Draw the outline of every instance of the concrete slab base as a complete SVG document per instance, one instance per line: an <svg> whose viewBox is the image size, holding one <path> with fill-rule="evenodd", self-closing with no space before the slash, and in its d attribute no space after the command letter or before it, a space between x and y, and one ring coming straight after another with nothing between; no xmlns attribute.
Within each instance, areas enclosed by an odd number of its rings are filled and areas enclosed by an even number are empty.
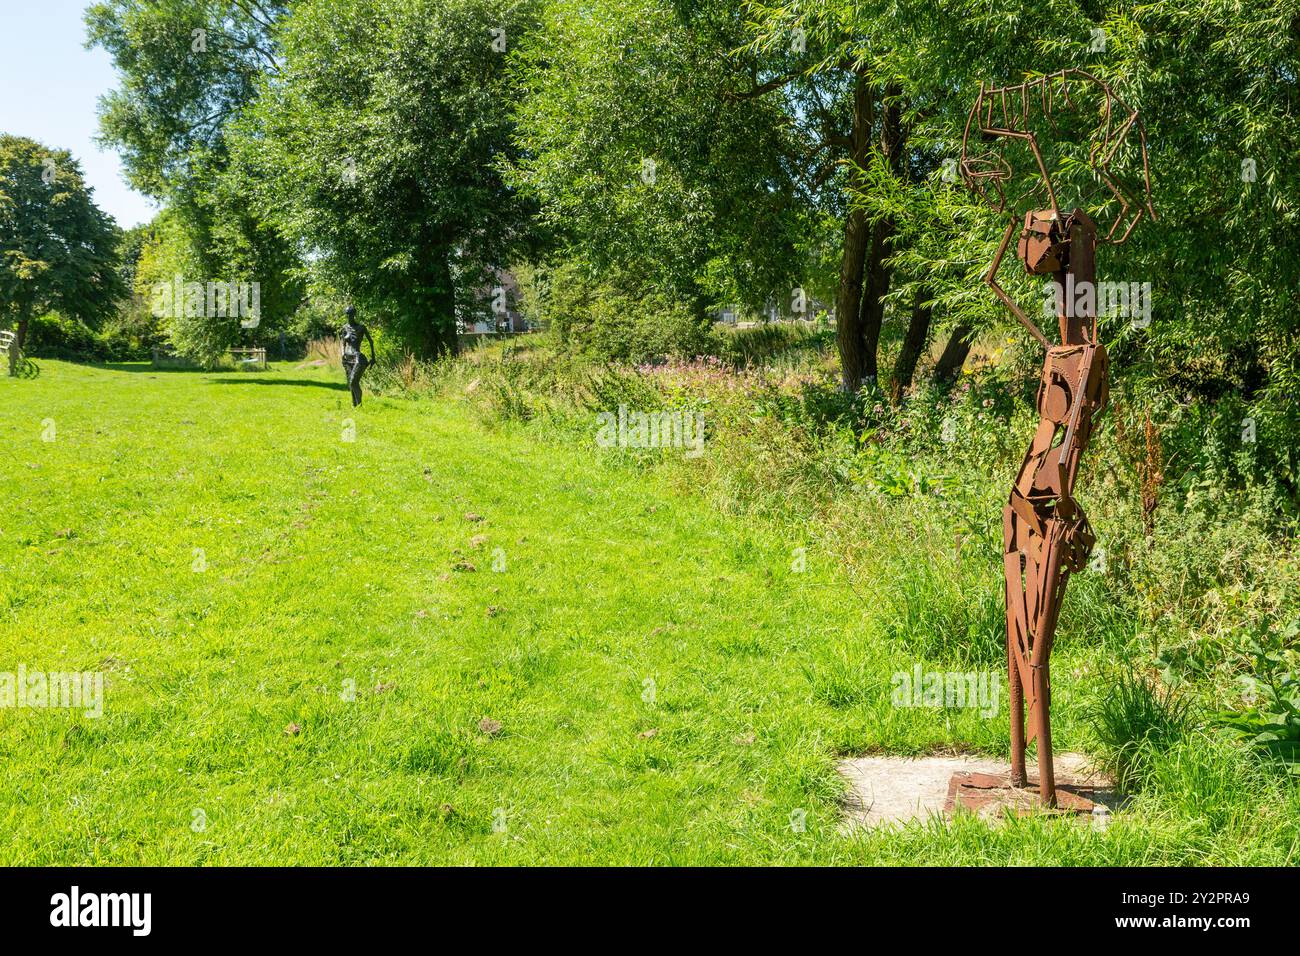
<svg viewBox="0 0 1300 956"><path fill-rule="evenodd" d="M944 817L951 814L950 796L954 774L1005 776L1009 768L1004 759L963 755L918 757L870 756L846 759L837 768L848 784L843 827L847 830L904 824L913 820L923 821L932 816ZM1117 807L1119 799L1109 781L1088 773L1088 758L1078 754L1056 754L1055 763L1058 791L1079 793L1097 805L1096 814L1104 814ZM1037 795L1033 790L1009 789L996 798L985 801L974 811L987 818L997 818L1007 811L1020 812L1034 808Z"/></svg>

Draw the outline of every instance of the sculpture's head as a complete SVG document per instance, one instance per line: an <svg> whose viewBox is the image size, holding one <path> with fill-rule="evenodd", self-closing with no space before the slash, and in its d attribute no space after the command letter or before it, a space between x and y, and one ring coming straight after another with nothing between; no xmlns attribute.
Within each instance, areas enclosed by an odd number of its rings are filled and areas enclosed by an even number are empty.
<svg viewBox="0 0 1300 956"><path fill-rule="evenodd" d="M1081 70L1066 70L1003 87L982 86L966 123L959 169L966 185L1000 212L1009 212L1016 220L1033 210L1049 209L1057 222L1077 206L1099 225L1099 240L1122 244L1144 215L1157 218L1152 204L1145 132L1137 111L1124 104L1105 82Z"/></svg>
<svg viewBox="0 0 1300 956"><path fill-rule="evenodd" d="M345 316L348 322L350 323L354 321L356 316L356 310L354 306L348 305L345 309Z"/></svg>

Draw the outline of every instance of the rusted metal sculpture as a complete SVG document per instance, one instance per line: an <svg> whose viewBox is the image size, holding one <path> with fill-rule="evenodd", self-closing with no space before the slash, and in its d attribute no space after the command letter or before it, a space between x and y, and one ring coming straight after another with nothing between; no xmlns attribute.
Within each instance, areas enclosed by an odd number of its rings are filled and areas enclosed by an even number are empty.
<svg viewBox="0 0 1300 956"><path fill-rule="evenodd" d="M960 169L965 182L1010 220L984 281L1047 351L1036 402L1041 419L1004 508L1004 550L1011 735L1011 788L1030 787L1025 767L1026 744L1037 739L1039 774L1038 791L1044 806L1059 806L1051 749L1049 662L1058 615L1070 573L1085 568L1096 538L1073 493L1080 460L1108 398L1108 354L1098 338L1094 257L1098 242L1124 243L1145 214L1154 219L1145 133L1137 112L1124 105L1104 82L1080 70L1066 70L1005 87L982 88L966 123ZM996 280L1016 229L1020 229L1015 253L1030 275L1050 277L1055 286L1060 342L1054 345ZM1064 215L1034 125L1045 123L1059 143L1082 140L1086 155L1060 165L1071 172L1080 202ZM1104 236L1081 206L1085 190L1099 182L1109 191L1093 212L1114 217ZM1009 161L1008 145L1024 146L1033 163L1027 176ZM1140 182L1136 186L1115 169L1140 158ZM1073 792L1062 801L1068 808L1087 809ZM1028 189L1011 199L1007 191L1028 180ZM996 784L977 780L971 788Z"/></svg>

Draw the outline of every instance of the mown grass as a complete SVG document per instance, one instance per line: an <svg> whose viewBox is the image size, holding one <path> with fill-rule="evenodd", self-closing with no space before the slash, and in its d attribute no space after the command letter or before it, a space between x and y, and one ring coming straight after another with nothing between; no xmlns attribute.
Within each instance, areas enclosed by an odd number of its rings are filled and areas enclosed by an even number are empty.
<svg viewBox="0 0 1300 956"><path fill-rule="evenodd" d="M1300 810L1298 791L1235 745L1196 734L1147 767L1143 792L1104 832L1069 821L1028 820L993 828L971 820L855 837L840 834L838 756L872 751L1005 753L1005 713L894 708L889 676L918 662L932 669L997 668L980 643L973 660L959 653L990 615L926 607L951 591L939 561L951 548L906 527L885 527L848 574L835 554L782 523L723 511L673 480L592 445L539 442L525 423L487 427L463 402L372 397L354 411L335 373L282 367L260 375L89 368L45 361L38 379L0 382L0 670L103 670L108 685L102 719L62 710L0 709L0 864L184 864L1293 863ZM1084 717L1099 648L1064 631L1054 662L1054 731L1059 749L1090 749ZM899 554L931 563L919 591L898 587Z"/></svg>

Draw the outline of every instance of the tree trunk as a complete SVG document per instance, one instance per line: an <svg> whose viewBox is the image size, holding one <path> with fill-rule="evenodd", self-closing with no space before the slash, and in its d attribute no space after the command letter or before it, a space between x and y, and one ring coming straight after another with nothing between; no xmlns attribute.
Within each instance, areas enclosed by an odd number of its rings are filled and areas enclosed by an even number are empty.
<svg viewBox="0 0 1300 956"><path fill-rule="evenodd" d="M874 225L864 267L866 282L860 309L860 326L863 343L863 376L875 380L878 376L878 348L885 306L884 297L888 294L893 270L885 263L896 231L894 222L888 218L882 218ZM885 104L881 119L879 151L895 176L900 175L902 151L901 111L898 101L899 90L896 84L890 84L885 91Z"/></svg>
<svg viewBox="0 0 1300 956"><path fill-rule="evenodd" d="M20 308L19 317L16 328L16 333L15 348L20 355L23 353L25 346L31 313L31 305L27 304Z"/></svg>
<svg viewBox="0 0 1300 956"><path fill-rule="evenodd" d="M951 381L959 374L970 351L970 341L973 331L969 325L959 323L954 329L935 367L934 378L937 382Z"/></svg>
<svg viewBox="0 0 1300 956"><path fill-rule="evenodd" d="M910 322L898 356L895 363L891 381L891 399L896 403L901 399L902 395L913 383L916 367L928 341L929 333L932 317L932 307L922 305L927 293L918 291Z"/></svg>
<svg viewBox="0 0 1300 956"><path fill-rule="evenodd" d="M432 330L430 345L430 353L433 357L454 356L458 353L459 342L456 330L454 314L447 322L439 322Z"/></svg>
<svg viewBox="0 0 1300 956"><path fill-rule="evenodd" d="M426 291L424 296L423 315L417 320L419 324L413 337L420 357L433 359L446 355L455 355L458 350L458 340L456 332L456 296L449 255L444 248L436 247L428 250L428 259L423 264L422 272Z"/></svg>
<svg viewBox="0 0 1300 956"><path fill-rule="evenodd" d="M857 393L866 373L866 350L861 328L861 308L865 256L870 238L870 225L864 211L853 207L846 216L841 269L836 301L837 343L841 362L842 386L846 392ZM874 116L874 103L870 86L865 75L858 73L854 92L850 160L856 166L864 166L869 153L871 132ZM856 170L850 170L851 180L856 184L860 176Z"/></svg>
<svg viewBox="0 0 1300 956"><path fill-rule="evenodd" d="M841 361L842 385L845 391L855 394L864 380L866 356L859 311L862 296L863 264L870 230L865 213L860 210L853 210L847 215L841 272L836 305L837 343Z"/></svg>
<svg viewBox="0 0 1300 956"><path fill-rule="evenodd" d="M864 376L873 380L878 377L878 349L884 311L883 297L888 293L892 271L885 264L889 243L894 233L893 223L882 219L871 229L871 241L865 261L866 282L860 309L860 327L863 340L864 359L863 364Z"/></svg>

